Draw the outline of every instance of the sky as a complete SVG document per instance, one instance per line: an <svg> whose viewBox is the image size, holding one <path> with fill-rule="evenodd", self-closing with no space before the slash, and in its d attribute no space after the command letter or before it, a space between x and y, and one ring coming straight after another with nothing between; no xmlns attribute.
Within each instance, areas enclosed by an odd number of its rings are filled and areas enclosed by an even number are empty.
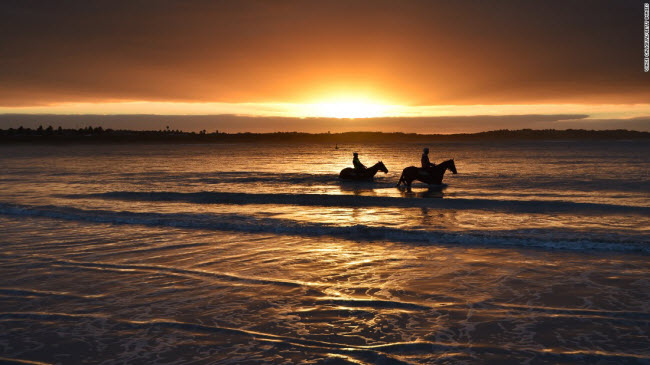
<svg viewBox="0 0 650 365"><path fill-rule="evenodd" d="M125 124L134 129L155 129L170 121L183 130L209 129L265 131L288 130L311 131L378 130L391 131L452 133L507 128L578 127L601 129L624 128L650 131L650 73L643 72L643 0L479 1L385 1L381 0L275 1L201 1L197 0L57 1L3 0L0 4L0 128L56 120L64 126L102 124L107 128Z"/></svg>

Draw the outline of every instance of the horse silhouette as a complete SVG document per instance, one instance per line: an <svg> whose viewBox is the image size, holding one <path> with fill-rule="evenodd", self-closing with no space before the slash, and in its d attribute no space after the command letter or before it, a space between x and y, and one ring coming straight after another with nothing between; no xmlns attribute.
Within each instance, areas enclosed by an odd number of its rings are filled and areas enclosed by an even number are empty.
<svg viewBox="0 0 650 365"><path fill-rule="evenodd" d="M363 171L358 171L353 168L348 167L343 169L339 174L339 178L349 180L372 180L378 171L381 171L388 174L388 170L381 160L379 162Z"/></svg>
<svg viewBox="0 0 650 365"><path fill-rule="evenodd" d="M430 185L437 184L442 184L442 180L447 169L449 170L454 174L458 174L455 165L453 158L439 164L429 169L424 169L413 166L405 167L397 185L399 187L403 181L410 190L412 181L417 180Z"/></svg>

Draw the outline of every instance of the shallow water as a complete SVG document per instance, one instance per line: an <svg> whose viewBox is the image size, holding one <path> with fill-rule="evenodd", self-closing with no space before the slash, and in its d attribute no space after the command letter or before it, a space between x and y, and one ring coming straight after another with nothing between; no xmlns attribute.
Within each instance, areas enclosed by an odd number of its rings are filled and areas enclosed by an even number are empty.
<svg viewBox="0 0 650 365"><path fill-rule="evenodd" d="M417 183L411 193L394 187L402 168L419 162L420 144L380 144L344 146L337 150L328 145L288 145L4 146L0 146L0 237L3 247L0 260L0 358L56 363L195 363L286 362L525 363L629 363L650 362L649 215L650 211L649 148L645 142L446 143L431 145L433 161L454 158L459 174L446 173L444 186L431 188ZM375 183L347 183L337 180L338 171L350 164L352 151L358 151L367 166L382 159L390 173L378 175Z"/></svg>

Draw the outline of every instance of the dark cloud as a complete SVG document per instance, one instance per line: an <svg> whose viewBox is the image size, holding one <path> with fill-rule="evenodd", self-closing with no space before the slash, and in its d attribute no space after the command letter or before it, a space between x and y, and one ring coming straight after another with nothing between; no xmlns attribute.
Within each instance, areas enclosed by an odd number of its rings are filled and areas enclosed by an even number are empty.
<svg viewBox="0 0 650 365"><path fill-rule="evenodd" d="M219 130L229 132L265 132L288 131L315 132L376 131L397 132L438 133L468 133L499 129L519 129L523 128L544 129L627 129L645 131L650 131L650 116L641 118L623 120L585 119L588 115L517 115L392 118L346 119L318 118L252 117L225 115L198 115L194 116L172 115L52 115L0 114L0 128L4 129L22 126L35 128L40 125L69 128L79 128L89 126L101 126L105 128L126 129L160 130L168 126L172 129L180 129L188 131L197 131L205 129L209 131Z"/></svg>
<svg viewBox="0 0 650 365"><path fill-rule="evenodd" d="M642 1L580 1L564 0L542 1L386 1L382 0L276 1L167 1L55 1L3 0L0 4L0 105L31 105L63 101L150 100L199 101L300 101L311 93L329 90L372 91L414 104L464 104L564 102L595 103L647 102L650 98L649 75L642 72Z"/></svg>
<svg viewBox="0 0 650 365"><path fill-rule="evenodd" d="M548 128L559 129L593 129L597 130L612 129L624 129L642 131L650 131L650 116L646 116L642 117L625 119L588 119L582 120L578 119L568 120L562 120L549 124Z"/></svg>

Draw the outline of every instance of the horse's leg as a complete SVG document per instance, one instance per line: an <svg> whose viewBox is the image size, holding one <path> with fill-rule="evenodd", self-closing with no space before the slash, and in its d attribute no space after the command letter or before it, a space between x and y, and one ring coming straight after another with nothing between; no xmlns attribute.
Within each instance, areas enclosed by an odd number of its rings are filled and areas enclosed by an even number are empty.
<svg viewBox="0 0 650 365"><path fill-rule="evenodd" d="M404 174L403 172L399 180L397 185L395 186L398 187L399 187L404 180Z"/></svg>

